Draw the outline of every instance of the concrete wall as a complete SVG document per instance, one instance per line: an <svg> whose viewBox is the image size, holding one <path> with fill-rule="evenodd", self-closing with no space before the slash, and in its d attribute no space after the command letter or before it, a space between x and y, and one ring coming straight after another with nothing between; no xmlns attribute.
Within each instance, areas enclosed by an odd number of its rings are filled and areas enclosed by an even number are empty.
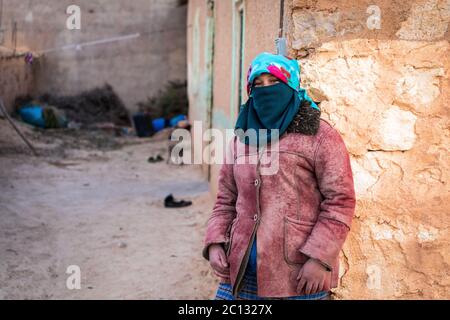
<svg viewBox="0 0 450 320"><path fill-rule="evenodd" d="M357 299L380 298L394 299L429 298L450 298L449 266L450 262L449 241L449 166L450 126L448 108L449 95L450 55L449 37L450 0L384 1L365 1L287 0L286 24L291 56L297 57L302 68L302 84L315 99L321 101L322 117L331 122L343 136L351 156L358 201L352 230L341 255L342 268L340 287L335 293L338 298ZM232 128L237 115L230 100L237 98L233 88L233 0L216 2L216 36L214 57L213 126ZM273 43L278 25L278 1L250 1L245 1L245 61L247 65L255 54L261 51L274 51ZM381 29L368 28L368 18L376 12L367 9L374 4L378 6L381 17ZM213 173L212 192L216 191L217 181Z"/></svg>
<svg viewBox="0 0 450 320"><path fill-rule="evenodd" d="M87 89L102 85L106 82L110 83L131 110L135 109L135 104L157 93L169 80L186 80L186 16L187 6L178 6L178 0L135 0L131 1L113 0L53 0L27 1L3 0L3 18L0 28L5 29L3 37L3 45L11 47L12 20L17 22L17 46L25 46L36 52L52 48L59 48L66 45L111 38L140 32L140 37L135 39L86 47L81 50L61 50L45 54L40 59L41 68L36 83L36 89L38 93L50 92L60 94L75 94ZM81 7L81 30L67 30L66 25L66 8L73 3Z"/></svg>

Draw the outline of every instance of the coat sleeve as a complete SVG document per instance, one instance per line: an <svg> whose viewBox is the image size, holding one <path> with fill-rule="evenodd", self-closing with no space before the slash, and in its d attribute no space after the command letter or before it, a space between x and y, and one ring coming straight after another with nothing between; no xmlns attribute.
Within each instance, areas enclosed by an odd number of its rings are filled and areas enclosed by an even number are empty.
<svg viewBox="0 0 450 320"><path fill-rule="evenodd" d="M226 244L229 240L229 234L228 234L231 223L236 216L236 209L237 189L234 177L234 172L233 168L234 164L234 148L233 146L236 141L235 137L229 143L223 163L219 172L218 181L218 190L216 200L210 217L208 221L202 254L205 259L209 259L208 249L211 244Z"/></svg>
<svg viewBox="0 0 450 320"><path fill-rule="evenodd" d="M349 155L344 142L340 135L334 128L330 128L321 139L315 153L314 162L315 172L322 197L318 219L311 233L300 250L304 254L319 261L329 269L327 270L332 270L333 263L337 258L342 248L350 228L355 208L355 199L354 184Z"/></svg>

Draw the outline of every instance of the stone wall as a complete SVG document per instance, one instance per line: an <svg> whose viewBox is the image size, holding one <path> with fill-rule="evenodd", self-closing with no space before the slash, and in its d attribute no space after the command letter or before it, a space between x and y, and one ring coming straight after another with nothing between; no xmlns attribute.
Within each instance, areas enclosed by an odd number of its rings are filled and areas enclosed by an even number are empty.
<svg viewBox="0 0 450 320"><path fill-rule="evenodd" d="M450 1L427 0L423 1L322 1L292 0L289 39L292 55L298 58L302 69L302 83L314 99L321 102L322 116L335 126L343 136L351 156L357 195L357 208L352 230L342 254L341 287L335 292L338 297L349 299L385 298L389 299L430 298L450 298L449 195L450 160L449 153L450 140L449 101L450 50L449 41ZM367 13L367 8L374 4L379 7L381 16L381 29L369 29L367 21L372 12Z"/></svg>

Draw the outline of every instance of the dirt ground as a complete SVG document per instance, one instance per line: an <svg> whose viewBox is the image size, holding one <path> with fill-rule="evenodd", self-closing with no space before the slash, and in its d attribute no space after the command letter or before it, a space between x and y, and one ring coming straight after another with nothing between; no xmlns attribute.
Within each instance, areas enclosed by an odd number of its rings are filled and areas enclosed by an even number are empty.
<svg viewBox="0 0 450 320"><path fill-rule="evenodd" d="M203 233L213 203L208 191L208 185L198 167L169 165L164 162L149 164L147 158L158 153L167 158L165 138L141 139L132 137L103 139L100 133L69 133L61 135L56 131L38 132L24 125L20 126L42 155L34 158L6 122L0 118L0 299L209 299L213 297L217 282L207 263L201 256ZM80 266L81 275L81 289L68 290L66 269L72 265ZM173 209L163 208L163 198L171 192L175 197L193 201L193 205L185 208Z"/></svg>

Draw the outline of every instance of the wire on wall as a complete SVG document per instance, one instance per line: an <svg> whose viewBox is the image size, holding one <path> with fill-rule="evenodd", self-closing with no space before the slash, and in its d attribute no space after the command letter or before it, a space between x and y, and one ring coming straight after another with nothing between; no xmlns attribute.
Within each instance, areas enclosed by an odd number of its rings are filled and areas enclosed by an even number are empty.
<svg viewBox="0 0 450 320"><path fill-rule="evenodd" d="M2 29L2 25L3 9L3 0L0 0L0 45L3 44L4 37L3 34L4 30Z"/></svg>

